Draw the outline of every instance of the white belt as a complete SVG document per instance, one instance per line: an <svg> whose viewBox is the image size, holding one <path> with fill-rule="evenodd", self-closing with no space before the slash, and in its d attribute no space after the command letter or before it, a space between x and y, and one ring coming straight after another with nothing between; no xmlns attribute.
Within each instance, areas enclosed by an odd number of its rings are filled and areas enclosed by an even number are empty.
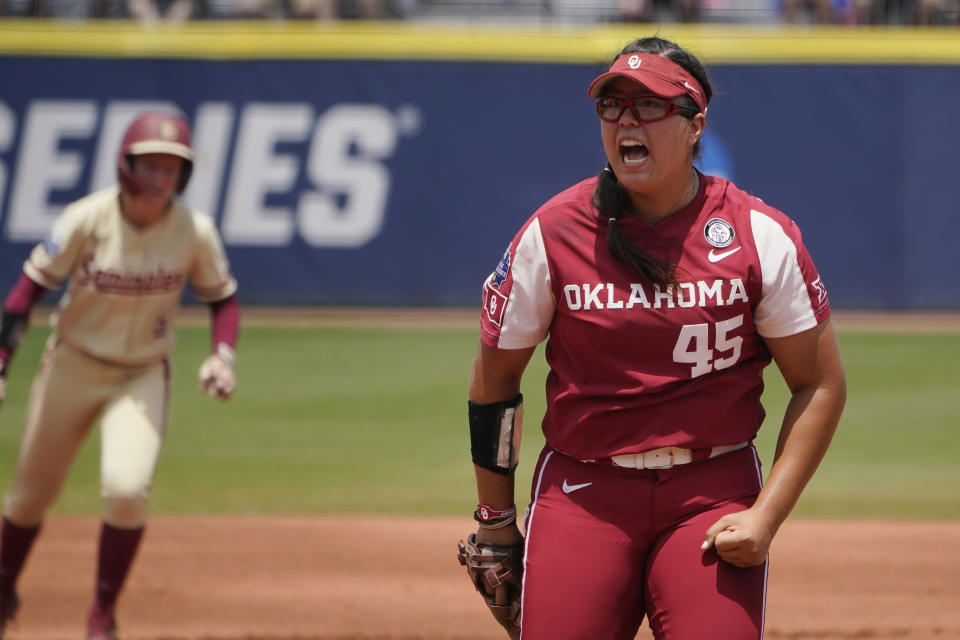
<svg viewBox="0 0 960 640"><path fill-rule="evenodd" d="M613 456L609 459L614 466L636 469L667 469L677 465L687 464L694 461L694 450L676 447L665 447L634 454L624 454ZM746 441L737 444L712 447L707 455L699 459L708 459L744 448L750 443Z"/></svg>

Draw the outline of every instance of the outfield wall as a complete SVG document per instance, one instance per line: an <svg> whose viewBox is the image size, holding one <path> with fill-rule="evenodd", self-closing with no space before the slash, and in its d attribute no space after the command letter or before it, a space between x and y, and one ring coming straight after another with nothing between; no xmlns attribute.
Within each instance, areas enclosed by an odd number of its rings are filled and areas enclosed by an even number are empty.
<svg viewBox="0 0 960 640"><path fill-rule="evenodd" d="M478 305L481 282L496 264L512 234L544 199L577 180L595 174L604 164L598 125L585 87L620 45L652 28L535 31L397 24L304 25L192 24L181 30L142 31L127 24L0 23L0 289L8 289L31 246L44 237L62 205L115 179L114 151L130 115L148 106L181 110L193 124L198 160L186 200L217 218L246 302L294 304L405 305ZM838 309L960 309L960 271L955 229L960 207L953 195L960 135L951 118L960 110L960 38L953 30L793 30L762 28L672 26L660 32L688 46L710 66L717 93L711 104L702 170L725 176L797 219Z"/></svg>

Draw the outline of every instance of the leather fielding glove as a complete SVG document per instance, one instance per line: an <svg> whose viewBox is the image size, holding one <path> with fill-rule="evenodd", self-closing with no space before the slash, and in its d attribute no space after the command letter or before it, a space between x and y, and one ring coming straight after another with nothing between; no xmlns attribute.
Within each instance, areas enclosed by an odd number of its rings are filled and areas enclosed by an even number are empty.
<svg viewBox="0 0 960 640"><path fill-rule="evenodd" d="M522 584L524 547L522 542L514 545L500 545L476 542L476 534L470 534L466 542L461 540L458 544L458 559L461 565L466 567L469 579L498 623L503 626L511 640L518 640L520 635L521 592Z"/></svg>
<svg viewBox="0 0 960 640"><path fill-rule="evenodd" d="M236 387L236 377L234 372L235 352L230 346L224 343L219 343L216 351L206 358L199 369L199 381L201 389L210 396L225 400L231 396Z"/></svg>

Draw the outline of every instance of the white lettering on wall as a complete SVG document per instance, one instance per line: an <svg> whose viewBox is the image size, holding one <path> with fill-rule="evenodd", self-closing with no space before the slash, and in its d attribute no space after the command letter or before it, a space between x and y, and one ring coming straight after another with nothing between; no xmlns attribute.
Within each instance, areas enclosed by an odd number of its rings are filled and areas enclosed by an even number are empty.
<svg viewBox="0 0 960 640"><path fill-rule="evenodd" d="M76 185L84 169L84 158L80 152L61 150L61 140L75 138L89 138L93 134L97 119L97 107L93 101L33 101L27 111L16 167L16 172L6 225L6 238L16 241L31 241L43 238L61 211L63 206L51 206L49 202L50 192L55 189L66 189Z"/></svg>
<svg viewBox="0 0 960 640"><path fill-rule="evenodd" d="M281 153L276 150L277 143L301 141L305 139L313 118L312 108L305 104L285 104L279 105L254 103L247 106L242 113L228 191L221 226L226 244L283 246L289 244L295 234L293 213L286 207L270 207L265 204L266 197L271 193L288 191L293 188L299 167L295 157L289 153Z"/></svg>
<svg viewBox="0 0 960 640"><path fill-rule="evenodd" d="M397 139L397 131L392 113L378 105L339 105L326 112L316 126L307 163L308 176L319 189L301 195L298 211L300 233L307 243L316 246L356 247L365 244L378 234L382 227L391 178L382 161L393 154ZM337 195L345 199L343 208L337 206Z"/></svg>
<svg viewBox="0 0 960 640"><path fill-rule="evenodd" d="M16 124L16 117L13 112L4 102L0 101L0 154L10 150L13 140ZM0 203L2 203L10 173L7 166L0 160Z"/></svg>
<svg viewBox="0 0 960 640"><path fill-rule="evenodd" d="M286 246L298 235L310 246L349 248L361 247L382 233L392 181L388 165L400 138L417 135L424 124L418 107L405 104L393 112L377 104L339 104L318 115L310 103L252 103L242 106L220 101L199 103L192 114L185 114L191 123L195 159L192 177L183 197L188 206L221 218L222 234L227 245ZM88 100L38 100L28 104L22 116L0 101L0 152L6 156L0 163L0 203L7 202L7 211L0 211L5 239L16 241L37 241L43 239L62 210L79 192L85 194L115 184L117 152L127 126L138 113L149 110L181 113L176 104L165 101L115 100L102 105Z"/></svg>
<svg viewBox="0 0 960 640"><path fill-rule="evenodd" d="M193 121L193 145L195 152L194 170L183 199L193 208L212 215L217 211L225 170L227 163L232 130L236 116L234 106L224 102L200 104Z"/></svg>

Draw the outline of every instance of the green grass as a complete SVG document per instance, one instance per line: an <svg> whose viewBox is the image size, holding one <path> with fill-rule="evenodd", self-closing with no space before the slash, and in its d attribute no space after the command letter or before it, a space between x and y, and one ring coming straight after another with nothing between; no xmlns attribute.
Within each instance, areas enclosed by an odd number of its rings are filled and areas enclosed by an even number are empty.
<svg viewBox="0 0 960 640"><path fill-rule="evenodd" d="M937 519L960 519L960 428L960 386L956 368L960 361L960 334L843 333L839 336L847 375L848 397L845 411L829 452L801 499L794 513L817 516ZM770 466L780 420L787 400L787 390L774 365L767 369L767 389L763 399L769 415L757 441L765 465Z"/></svg>
<svg viewBox="0 0 960 640"><path fill-rule="evenodd" d="M466 389L477 340L476 330L281 328L254 326L242 330L238 367L239 387L235 398L223 404L199 393L194 375L209 345L206 328L181 327L174 356L174 388L167 438L151 501L153 513L271 513L318 514L345 513L466 514L474 505L475 493L466 424ZM849 387L847 408L834 444L794 513L811 516L944 519L960 519L960 428L960 391L955 370L960 354L960 334L841 334ZM35 326L14 362L7 402L0 409L0 492L9 489L24 418L26 397L46 332ZM518 484L518 503L525 504L535 460L543 441L539 430L546 370L541 351L535 355L524 379L526 426ZM56 513L98 514L98 436L96 432L83 446L55 509ZM775 366L767 370L767 420L757 443L768 468L787 394Z"/></svg>

